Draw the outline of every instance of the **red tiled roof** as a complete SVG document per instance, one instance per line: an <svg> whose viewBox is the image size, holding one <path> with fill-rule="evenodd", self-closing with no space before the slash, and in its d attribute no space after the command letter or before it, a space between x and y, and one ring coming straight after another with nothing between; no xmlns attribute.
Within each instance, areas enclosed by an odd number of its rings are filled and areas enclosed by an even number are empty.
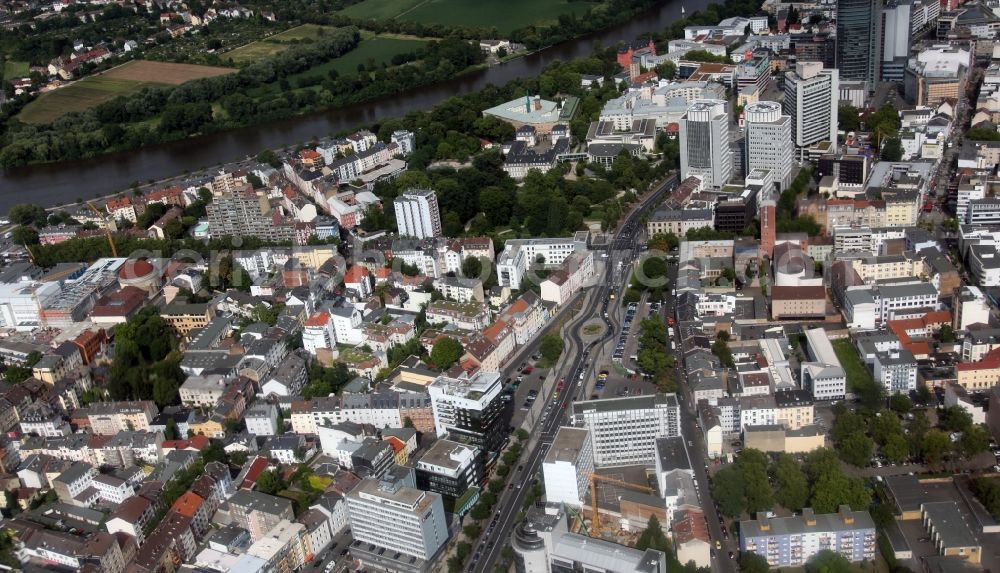
<svg viewBox="0 0 1000 573"><path fill-rule="evenodd" d="M370 274L367 268L361 265L353 265L345 274L344 280L345 284L354 283L359 283Z"/></svg>
<svg viewBox="0 0 1000 573"><path fill-rule="evenodd" d="M679 543L687 543L695 540L699 540L708 543L710 539L707 522L702 511L695 509L688 509L684 511L682 518L673 522L672 527L674 535Z"/></svg>
<svg viewBox="0 0 1000 573"><path fill-rule="evenodd" d="M394 436L390 436L383 438L392 448L394 453L397 453L404 449L405 449L405 444L398 438Z"/></svg>
<svg viewBox="0 0 1000 573"><path fill-rule="evenodd" d="M178 498L173 505L171 509L185 516L193 518L204 502L202 497L192 492L187 491Z"/></svg>
<svg viewBox="0 0 1000 573"><path fill-rule="evenodd" d="M500 334L507 326L507 322L501 319L497 319L488 327L483 332L483 336L495 344Z"/></svg>
<svg viewBox="0 0 1000 573"><path fill-rule="evenodd" d="M106 205L107 210L112 211L120 208L127 207L131 205L131 200L127 197L125 197L120 199L109 201Z"/></svg>
<svg viewBox="0 0 1000 573"><path fill-rule="evenodd" d="M962 371L970 371L996 369L1000 368L1000 347L998 347L989 352L978 362L966 363L960 363L956 365L957 370Z"/></svg>
<svg viewBox="0 0 1000 573"><path fill-rule="evenodd" d="M164 449L175 449L179 450L190 449L201 450L208 446L211 440L208 437L198 434L200 435L195 435L188 439L172 440L166 440L161 444Z"/></svg>
<svg viewBox="0 0 1000 573"><path fill-rule="evenodd" d="M305 327L321 327L326 326L328 323L329 325L330 317L329 313L324 311L314 314L307 319L305 323Z"/></svg>
<svg viewBox="0 0 1000 573"><path fill-rule="evenodd" d="M246 474L243 482L240 487L242 489L251 489L260 475L268 466L268 462L266 458L260 457L258 456L251 464L250 468Z"/></svg>

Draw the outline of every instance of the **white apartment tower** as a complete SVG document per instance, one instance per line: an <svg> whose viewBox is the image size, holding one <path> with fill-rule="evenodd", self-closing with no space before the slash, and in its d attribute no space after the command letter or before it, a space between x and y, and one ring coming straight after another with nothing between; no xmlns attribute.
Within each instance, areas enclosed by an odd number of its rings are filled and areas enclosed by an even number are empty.
<svg viewBox="0 0 1000 573"><path fill-rule="evenodd" d="M395 199L394 204L399 235L421 239L439 237L442 233L440 211L434 190L411 188Z"/></svg>
<svg viewBox="0 0 1000 573"><path fill-rule="evenodd" d="M839 91L838 69L824 69L821 62L798 62L794 70L785 74L784 112L792 118L792 136L795 147L802 150L820 141L837 142Z"/></svg>
<svg viewBox="0 0 1000 573"><path fill-rule="evenodd" d="M700 178L704 186L719 188L728 183L733 171L733 162L730 149L729 118L726 107L727 102L723 100L704 99L693 102L679 122L679 128L681 164L681 181L692 175Z"/></svg>
<svg viewBox="0 0 1000 573"><path fill-rule="evenodd" d="M748 105L744 111L746 127L747 170L748 174L756 169L765 169L771 172L775 181L783 191L790 183L794 153L792 139L792 128L791 117L782 113L781 105L771 101L764 101Z"/></svg>

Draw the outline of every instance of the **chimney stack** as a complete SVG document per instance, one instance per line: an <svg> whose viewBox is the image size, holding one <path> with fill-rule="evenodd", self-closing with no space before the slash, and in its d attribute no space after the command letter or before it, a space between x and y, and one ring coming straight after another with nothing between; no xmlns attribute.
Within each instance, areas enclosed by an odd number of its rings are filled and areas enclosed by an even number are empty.
<svg viewBox="0 0 1000 573"><path fill-rule="evenodd" d="M539 112L542 108L541 99L539 95L536 95L534 101L534 110Z"/></svg>

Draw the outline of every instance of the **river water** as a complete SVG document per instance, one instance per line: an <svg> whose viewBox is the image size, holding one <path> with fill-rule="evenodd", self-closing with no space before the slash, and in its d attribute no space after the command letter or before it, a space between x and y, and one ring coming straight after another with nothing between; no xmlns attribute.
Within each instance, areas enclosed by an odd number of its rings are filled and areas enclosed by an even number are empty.
<svg viewBox="0 0 1000 573"><path fill-rule="evenodd" d="M396 95L317 113L215 134L120 153L104 155L85 160L28 166L0 173L0 212L6 212L13 204L28 203L51 206L123 190L135 181L157 180L244 158L266 148L277 148L417 110L427 109L443 99L477 90L488 84L501 85L514 78L537 75L551 62L588 56L596 45L606 46L633 39L647 32L661 30L681 17L682 5L687 13L705 8L710 0L666 0L658 6L619 26L545 49L539 52L438 84L413 89Z"/></svg>

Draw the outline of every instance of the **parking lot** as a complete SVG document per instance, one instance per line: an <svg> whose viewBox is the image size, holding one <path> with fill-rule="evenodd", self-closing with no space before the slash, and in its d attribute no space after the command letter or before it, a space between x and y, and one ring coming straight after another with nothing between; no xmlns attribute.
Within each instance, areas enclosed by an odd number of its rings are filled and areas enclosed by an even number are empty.
<svg viewBox="0 0 1000 573"><path fill-rule="evenodd" d="M516 386L511 400L512 408L511 426L519 428L531 404L536 399L531 396L537 396L541 389L542 382L548 374L550 369L533 367L535 360L527 360L523 369L519 365L517 370L511 373L505 383L505 392ZM529 368L531 372L526 372Z"/></svg>
<svg viewBox="0 0 1000 573"><path fill-rule="evenodd" d="M622 328L618 338L616 346L612 356L617 361L623 362L627 346L628 348L630 340L631 329L638 311L639 304L634 302L627 305L623 319ZM633 339L632 344L636 344Z"/></svg>

